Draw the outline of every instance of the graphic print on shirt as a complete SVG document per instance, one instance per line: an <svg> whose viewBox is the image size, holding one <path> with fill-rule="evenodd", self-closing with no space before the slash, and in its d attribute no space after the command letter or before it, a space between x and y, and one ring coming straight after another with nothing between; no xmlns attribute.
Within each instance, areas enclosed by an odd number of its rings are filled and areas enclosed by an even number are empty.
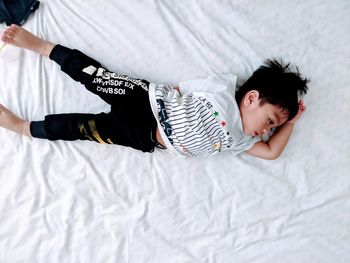
<svg viewBox="0 0 350 263"><path fill-rule="evenodd" d="M220 124L222 120L217 117L221 114L215 108L213 104L205 98L197 96L192 99L191 105L189 103L187 119L192 121L186 125L189 128L185 137L181 140L185 144L180 144L180 148L182 152L193 156L199 156L204 154L212 154L215 152L219 152L225 147L229 148L229 139L230 137L227 133L225 127ZM178 135L177 137L181 139Z"/></svg>
<svg viewBox="0 0 350 263"><path fill-rule="evenodd" d="M227 122L226 120L222 120L219 118L220 114L219 111L215 110L214 110L213 114L223 128L226 127L227 127ZM229 132L227 130L226 134L227 142L227 148L229 148L231 147L233 143L233 139ZM213 144L214 149L217 149L220 153L223 144L221 139L220 138L220 143L217 143ZM206 101L205 97L204 99L203 97L202 101Z"/></svg>
<svg viewBox="0 0 350 263"><path fill-rule="evenodd" d="M222 146L222 141L221 138L219 143L216 143L213 145L214 149L219 151L220 153Z"/></svg>
<svg viewBox="0 0 350 263"><path fill-rule="evenodd" d="M173 140L170 137L172 133L172 129L170 124L169 123L169 119L167 115L164 103L164 101L160 99L155 100L157 101L159 107L159 111L160 122L165 133L169 140L171 144L173 144Z"/></svg>

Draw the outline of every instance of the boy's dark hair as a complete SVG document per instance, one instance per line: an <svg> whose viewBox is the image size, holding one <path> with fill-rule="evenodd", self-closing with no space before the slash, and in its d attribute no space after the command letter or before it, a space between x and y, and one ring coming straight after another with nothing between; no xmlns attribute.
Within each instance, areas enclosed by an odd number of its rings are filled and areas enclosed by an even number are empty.
<svg viewBox="0 0 350 263"><path fill-rule="evenodd" d="M260 66L253 74L239 89L236 93L236 100L238 104L240 103L245 94L251 90L257 90L259 93L260 104L269 103L278 106L288 113L288 120L292 119L298 112L298 95L306 94L308 89L307 84L309 80L301 76L297 67L295 72L291 71L290 63L286 64L279 62L275 59L271 60L269 59L264 62L264 65Z"/></svg>

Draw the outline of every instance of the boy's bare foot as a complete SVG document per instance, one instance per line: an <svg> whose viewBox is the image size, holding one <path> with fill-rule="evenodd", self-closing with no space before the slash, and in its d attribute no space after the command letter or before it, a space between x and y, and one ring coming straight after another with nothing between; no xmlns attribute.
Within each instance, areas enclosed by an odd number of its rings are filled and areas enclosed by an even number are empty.
<svg viewBox="0 0 350 263"><path fill-rule="evenodd" d="M1 39L4 43L12 45L18 47L31 50L44 56L49 56L50 53L54 46L54 44L39 38L23 28L17 25L13 24L5 29L5 30L2 34Z"/></svg>
<svg viewBox="0 0 350 263"><path fill-rule="evenodd" d="M22 119L18 117L17 116L2 105L0 103L0 127L10 130L17 133L31 137L30 130L30 122Z"/></svg>

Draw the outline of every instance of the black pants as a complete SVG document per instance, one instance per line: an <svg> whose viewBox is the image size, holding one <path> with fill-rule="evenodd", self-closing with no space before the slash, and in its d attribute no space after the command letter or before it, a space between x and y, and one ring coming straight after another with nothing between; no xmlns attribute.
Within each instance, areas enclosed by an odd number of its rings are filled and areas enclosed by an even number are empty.
<svg viewBox="0 0 350 263"><path fill-rule="evenodd" d="M52 140L89 140L101 143L116 144L131 147L146 152L152 152L157 145L156 138L157 123L153 115L150 104L148 94L149 81L144 80L134 79L127 76L115 73L109 71L96 61L77 50L73 50L59 45L56 45L50 54L50 59L56 62L60 65L62 70L75 80L83 84L87 89L100 97L106 102L111 105L111 112L107 113L91 114L62 114L46 115L44 121L32 121L30 127L31 135L36 138Z"/></svg>

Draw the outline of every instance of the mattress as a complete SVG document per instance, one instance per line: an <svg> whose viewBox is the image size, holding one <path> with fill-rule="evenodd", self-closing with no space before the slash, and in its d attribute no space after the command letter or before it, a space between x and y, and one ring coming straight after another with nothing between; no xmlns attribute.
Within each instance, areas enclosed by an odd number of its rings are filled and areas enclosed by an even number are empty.
<svg viewBox="0 0 350 263"><path fill-rule="evenodd" d="M280 58L297 66L301 73L310 79L309 91L304 100L307 110L295 127L289 142L281 157L273 161L262 160L244 153L237 156L224 152L211 157L179 159L160 149L152 153L144 153L123 146L103 145L87 141L50 141L26 138L0 128L0 262L102 262L172 262L177 263L270 262L350 263L350 161L350 88L350 2L346 0L326 1L317 0L217 1L198 1L152 0L146 1L42 0L39 8L22 27L47 40L80 50L99 61L110 70L154 82L174 85L183 80L201 78L217 74L232 73L238 76L238 85L242 84L266 58ZM61 71L57 64L29 51L6 45L0 55L0 102L26 120L41 120L48 113L88 113L109 112L109 106Z"/></svg>

